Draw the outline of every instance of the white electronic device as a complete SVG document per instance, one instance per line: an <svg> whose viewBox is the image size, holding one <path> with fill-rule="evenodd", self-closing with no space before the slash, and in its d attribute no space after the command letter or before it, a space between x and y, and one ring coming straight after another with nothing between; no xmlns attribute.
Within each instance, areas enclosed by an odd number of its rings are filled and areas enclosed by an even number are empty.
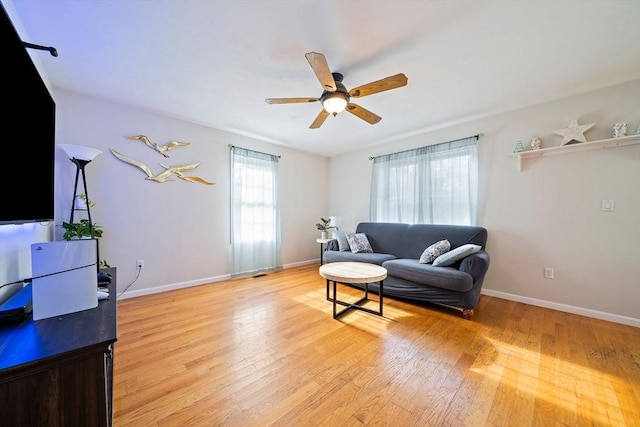
<svg viewBox="0 0 640 427"><path fill-rule="evenodd" d="M80 311L97 307L98 303L97 286L97 241L93 239L82 239L77 240L37 243L31 245L32 271L33 319L38 320Z"/></svg>

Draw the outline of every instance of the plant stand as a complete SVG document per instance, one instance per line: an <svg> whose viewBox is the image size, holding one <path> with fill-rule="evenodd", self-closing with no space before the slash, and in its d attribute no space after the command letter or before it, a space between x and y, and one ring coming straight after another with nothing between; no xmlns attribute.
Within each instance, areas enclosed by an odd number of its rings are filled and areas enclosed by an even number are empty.
<svg viewBox="0 0 640 427"><path fill-rule="evenodd" d="M74 223L74 214L76 210L76 202L78 181L81 172L82 177L84 192L87 201L90 200L88 195L85 171L85 166L92 161L90 160L84 160L73 157L70 159L76 166L76 171L74 189L69 223ZM90 209L90 203L86 203L86 211L88 216L90 236L93 236L93 224ZM99 274L100 268L99 243L97 238L96 240L96 250L97 256L96 265L96 269Z"/></svg>

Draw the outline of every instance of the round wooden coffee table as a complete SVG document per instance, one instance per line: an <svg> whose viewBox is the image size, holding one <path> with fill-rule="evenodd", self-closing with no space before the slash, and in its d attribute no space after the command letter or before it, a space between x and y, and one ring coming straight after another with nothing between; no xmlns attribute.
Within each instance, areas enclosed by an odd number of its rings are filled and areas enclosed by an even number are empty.
<svg viewBox="0 0 640 427"><path fill-rule="evenodd" d="M326 279L326 293L327 300L333 302L333 317L334 319L351 310L356 309L380 316L383 316L383 281L387 276L387 270L379 265L359 262L336 262L322 265L319 270L319 274ZM337 298L337 283L348 284L364 284L365 295L360 299L354 302L348 302L342 301ZM378 294L379 304L379 311L374 311L361 305L368 300L369 289L368 284L374 282L379 282L379 290ZM347 306L342 310L337 312L337 304ZM333 297L330 296L330 282L333 282Z"/></svg>

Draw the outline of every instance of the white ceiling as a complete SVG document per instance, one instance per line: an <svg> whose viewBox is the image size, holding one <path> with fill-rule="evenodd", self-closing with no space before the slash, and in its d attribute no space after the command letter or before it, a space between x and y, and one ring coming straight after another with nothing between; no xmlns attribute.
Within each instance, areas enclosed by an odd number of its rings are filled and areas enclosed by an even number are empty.
<svg viewBox="0 0 640 427"><path fill-rule="evenodd" d="M640 0L565 1L509 1L345 0L341 1L247 0L90 0L4 0L12 4L20 20L23 41L55 47L60 54L56 59L43 50L38 58L52 86L68 89L308 152L331 156L457 123L640 78ZM374 126L346 112L328 118L320 129L308 129L322 107L319 103L270 105L263 100L273 97L319 97L323 90L303 54L312 51L324 53L332 71L343 73L347 90L401 72L408 77L408 86L352 100L383 118Z"/></svg>

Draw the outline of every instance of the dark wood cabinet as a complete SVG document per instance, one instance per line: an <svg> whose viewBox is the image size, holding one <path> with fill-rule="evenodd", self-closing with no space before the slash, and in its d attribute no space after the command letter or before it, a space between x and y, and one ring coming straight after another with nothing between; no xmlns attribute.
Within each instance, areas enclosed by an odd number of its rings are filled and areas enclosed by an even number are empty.
<svg viewBox="0 0 640 427"><path fill-rule="evenodd" d="M31 316L19 323L0 325L0 424L10 426L45 426L50 427L75 426L112 426L113 351L117 336L116 268L102 270L112 276L109 299L99 301L96 308L40 320L34 322Z"/></svg>

